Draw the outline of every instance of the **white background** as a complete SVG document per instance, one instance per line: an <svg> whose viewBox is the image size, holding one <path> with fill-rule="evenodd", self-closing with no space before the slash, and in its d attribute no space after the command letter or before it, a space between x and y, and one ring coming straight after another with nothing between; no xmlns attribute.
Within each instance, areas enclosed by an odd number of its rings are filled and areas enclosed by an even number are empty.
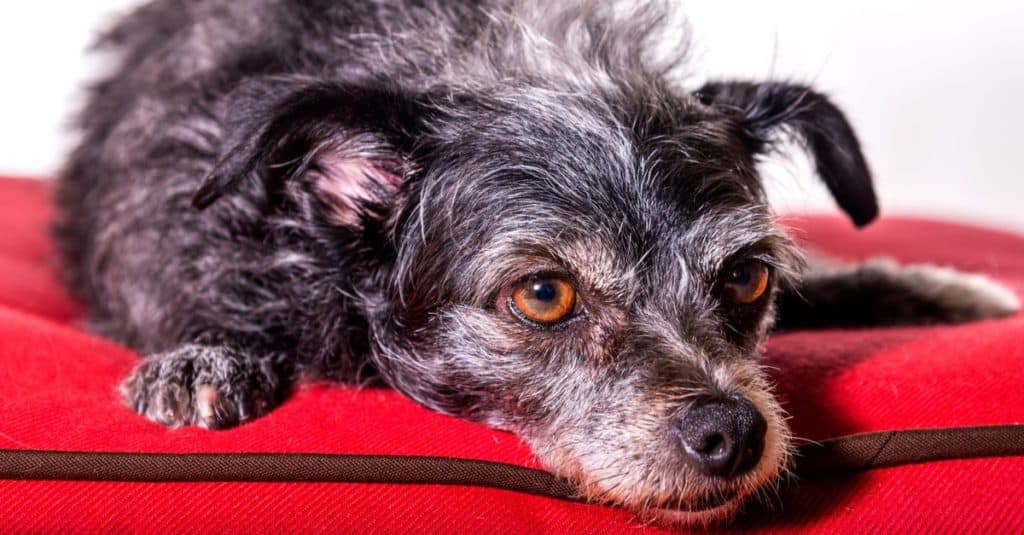
<svg viewBox="0 0 1024 535"><path fill-rule="evenodd" d="M813 84L832 95L853 121L874 171L884 213L920 214L986 223L1024 231L1024 179L1020 164L1024 115L1024 3L1011 0L982 0L974 2L880 1L827 2L804 0L762 1L680 0L690 21L695 43L693 61L696 76L790 79ZM97 68L82 53L95 29L132 0L44 0L32 2L9 2L0 11L0 173L51 176L69 142L62 129L84 79ZM797 158L769 168L772 195L781 210L833 210L824 189L812 177L806 161Z"/></svg>

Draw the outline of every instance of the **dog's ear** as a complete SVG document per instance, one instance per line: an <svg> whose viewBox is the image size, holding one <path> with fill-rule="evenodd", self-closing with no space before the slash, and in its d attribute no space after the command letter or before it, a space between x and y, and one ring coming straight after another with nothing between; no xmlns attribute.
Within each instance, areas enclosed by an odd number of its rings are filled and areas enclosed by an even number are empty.
<svg viewBox="0 0 1024 535"><path fill-rule="evenodd" d="M409 155L420 116L413 99L391 90L294 79L258 79L241 86L228 99L225 122L226 130L219 159L192 198L192 205L203 210L221 197L235 190L246 180L259 179L270 196L282 192L292 197L307 215L317 215L330 223L345 226L358 226L363 217L385 203L399 191L413 168Z"/></svg>
<svg viewBox="0 0 1024 535"><path fill-rule="evenodd" d="M859 227L868 224L877 216L878 208L869 170L858 141L849 123L841 111L824 96L805 86L783 83L754 83L741 81L709 82L697 91L697 96L702 102L735 116L740 135L753 153L760 154L770 150L780 131L790 132L803 141L813 158L817 171L839 205Z"/></svg>

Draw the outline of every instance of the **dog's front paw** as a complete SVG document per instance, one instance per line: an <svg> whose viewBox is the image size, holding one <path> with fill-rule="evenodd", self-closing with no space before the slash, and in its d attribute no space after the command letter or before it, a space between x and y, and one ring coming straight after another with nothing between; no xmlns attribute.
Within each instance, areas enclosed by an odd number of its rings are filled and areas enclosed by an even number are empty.
<svg viewBox="0 0 1024 535"><path fill-rule="evenodd" d="M126 402L139 413L151 420L172 427L192 424L211 429L220 429L234 426L262 415L271 409L279 400L281 388L280 378L267 361L251 358L225 347L213 346L187 345L171 351L150 356L141 363L120 387Z"/></svg>

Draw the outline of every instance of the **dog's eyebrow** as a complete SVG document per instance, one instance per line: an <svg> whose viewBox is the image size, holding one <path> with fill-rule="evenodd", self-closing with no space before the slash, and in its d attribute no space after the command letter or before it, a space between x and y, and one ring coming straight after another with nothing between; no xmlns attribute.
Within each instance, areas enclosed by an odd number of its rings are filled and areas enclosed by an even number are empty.
<svg viewBox="0 0 1024 535"><path fill-rule="evenodd" d="M722 262L723 266L729 261L736 260L743 258L759 260L773 267L783 269L788 269L789 263L784 250L780 250L780 245L776 239L772 236L768 236L755 242L740 248L730 255L726 256Z"/></svg>
<svg viewBox="0 0 1024 535"><path fill-rule="evenodd" d="M774 224L769 215L755 210L722 210L702 215L692 222L681 236L676 246L687 263L687 269L709 277L716 274L739 255L749 255L783 271L792 271L799 263L799 253L790 239Z"/></svg>
<svg viewBox="0 0 1024 535"><path fill-rule="evenodd" d="M472 301L483 303L501 286L514 281L519 278L540 272L565 271L582 284L609 299L625 302L637 291L637 276L642 264L622 256L599 234L542 236L534 234L527 236L501 236L485 246L469 265L464 280L472 281Z"/></svg>

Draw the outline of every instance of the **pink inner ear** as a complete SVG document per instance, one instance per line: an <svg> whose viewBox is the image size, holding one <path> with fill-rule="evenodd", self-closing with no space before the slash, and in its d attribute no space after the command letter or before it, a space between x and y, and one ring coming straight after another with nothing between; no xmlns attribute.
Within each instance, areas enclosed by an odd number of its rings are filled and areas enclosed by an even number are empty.
<svg viewBox="0 0 1024 535"><path fill-rule="evenodd" d="M327 217L334 223L347 226L360 226L360 207L367 202L381 202L398 191L403 178L398 174L385 169L390 162L386 156L379 157L367 153L348 155L332 150L327 150L317 156L313 167L318 191L328 206Z"/></svg>

